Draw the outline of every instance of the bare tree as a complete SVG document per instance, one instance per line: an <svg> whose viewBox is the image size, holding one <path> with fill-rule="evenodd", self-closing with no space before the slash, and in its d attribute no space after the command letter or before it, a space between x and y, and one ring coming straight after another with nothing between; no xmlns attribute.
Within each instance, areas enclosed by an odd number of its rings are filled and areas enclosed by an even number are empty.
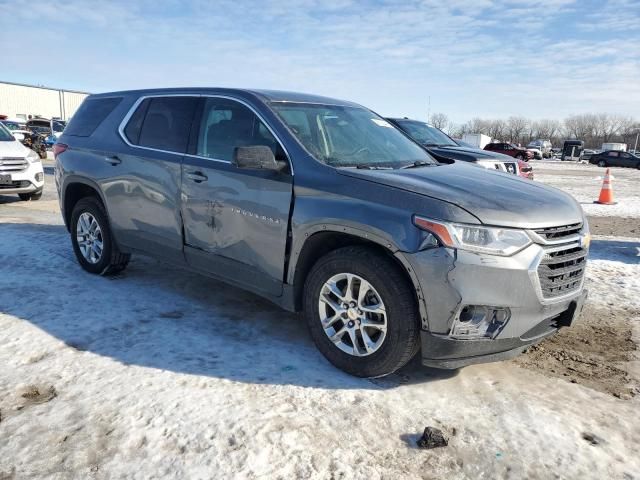
<svg viewBox="0 0 640 480"><path fill-rule="evenodd" d="M507 128L506 128L509 138L510 142L520 143L523 135L526 131L529 125L529 122L525 117L512 116L507 119Z"/></svg>
<svg viewBox="0 0 640 480"><path fill-rule="evenodd" d="M506 125L504 121L500 119L496 120L491 120L490 122L488 134L492 139L496 139L501 140L503 139L505 135Z"/></svg>
<svg viewBox="0 0 640 480"><path fill-rule="evenodd" d="M449 122L449 120L446 114L442 113L435 113L431 115L430 119L430 123L435 127L441 130L444 130L447 126Z"/></svg>
<svg viewBox="0 0 640 480"><path fill-rule="evenodd" d="M520 116L511 116L507 120L499 119L487 119L475 117L463 124L456 124L449 122L445 125L446 131L452 136L458 138L467 133L479 133L487 135L494 139L519 143L526 143L534 139L548 139L555 145L561 145L565 139L579 139L584 141L587 148L600 148L603 143L614 142L622 142L633 148L637 134L640 133L640 122L632 117L602 113L587 113L567 117L562 121L547 119L533 121Z"/></svg>

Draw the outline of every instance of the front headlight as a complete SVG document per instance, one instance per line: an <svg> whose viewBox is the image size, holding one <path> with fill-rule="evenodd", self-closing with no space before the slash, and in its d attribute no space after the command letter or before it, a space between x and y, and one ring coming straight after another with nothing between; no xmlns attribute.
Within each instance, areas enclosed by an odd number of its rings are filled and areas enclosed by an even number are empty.
<svg viewBox="0 0 640 480"><path fill-rule="evenodd" d="M583 219L583 225L581 233L581 246L584 248L588 249L590 246L591 240L591 236L589 224L586 216L584 216Z"/></svg>
<svg viewBox="0 0 640 480"><path fill-rule="evenodd" d="M433 234L447 247L502 256L511 256L529 245L533 242L524 230L449 223L431 220L414 215L414 224L418 227Z"/></svg>
<svg viewBox="0 0 640 480"><path fill-rule="evenodd" d="M30 150L26 157L29 162L32 163L37 163L41 161L40 157L39 156L35 151L31 150Z"/></svg>

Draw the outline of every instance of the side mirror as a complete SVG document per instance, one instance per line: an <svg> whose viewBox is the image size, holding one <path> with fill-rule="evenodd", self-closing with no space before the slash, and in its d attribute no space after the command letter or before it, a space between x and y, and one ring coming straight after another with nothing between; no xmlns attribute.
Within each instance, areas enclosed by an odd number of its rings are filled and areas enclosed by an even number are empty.
<svg viewBox="0 0 640 480"><path fill-rule="evenodd" d="M20 133L14 133L12 134L15 139L19 141L23 141L25 138L24 134Z"/></svg>
<svg viewBox="0 0 640 480"><path fill-rule="evenodd" d="M241 169L251 169L280 171L283 167L282 162L277 162L272 150L267 146L257 145L255 146L251 146L235 147L234 151L232 164Z"/></svg>

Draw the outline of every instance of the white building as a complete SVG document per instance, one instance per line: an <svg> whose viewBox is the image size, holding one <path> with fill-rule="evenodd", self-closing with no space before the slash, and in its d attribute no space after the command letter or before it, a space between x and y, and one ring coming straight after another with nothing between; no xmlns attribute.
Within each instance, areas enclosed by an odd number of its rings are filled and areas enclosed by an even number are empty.
<svg viewBox="0 0 640 480"><path fill-rule="evenodd" d="M89 93L69 90L54 89L52 88L0 81L0 115L5 115L11 118L22 118L26 120L28 116L50 118L55 117L67 120L72 116Z"/></svg>

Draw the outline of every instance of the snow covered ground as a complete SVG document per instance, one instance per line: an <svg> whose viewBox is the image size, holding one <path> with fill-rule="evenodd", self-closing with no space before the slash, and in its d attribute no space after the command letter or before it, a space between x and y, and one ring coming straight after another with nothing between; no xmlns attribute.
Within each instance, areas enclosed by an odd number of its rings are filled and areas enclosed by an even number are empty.
<svg viewBox="0 0 640 480"><path fill-rule="evenodd" d="M595 165L580 163L556 161L530 161L533 166L536 180L564 190L573 195L581 204L586 213L591 216L613 216L629 218L640 218L640 171L629 168L611 168L614 198L618 203L614 205L600 205L593 202L598 199L606 170Z"/></svg>
<svg viewBox="0 0 640 480"><path fill-rule="evenodd" d="M365 478L487 478L585 478L640 479L640 396L621 398L508 362L473 366L452 373L422 368L416 361L390 377L368 381L347 376L329 365L313 346L301 319L241 290L137 256L123 275L110 279L85 274L74 260L48 175L48 189L41 202L19 203L0 196L0 478ZM595 237L588 280L593 308L623 310L638 344L640 317L640 238ZM552 166L535 165L539 180L565 188L583 203L597 195L598 181L588 186L579 172L557 181ZM450 437L449 447L430 451L416 450L415 441L426 425L441 427ZM625 206L606 210L638 222L640 212L637 188L619 187ZM637 361L620 363L638 383ZM595 179L603 170L586 168ZM623 181L638 182L640 172Z"/></svg>

